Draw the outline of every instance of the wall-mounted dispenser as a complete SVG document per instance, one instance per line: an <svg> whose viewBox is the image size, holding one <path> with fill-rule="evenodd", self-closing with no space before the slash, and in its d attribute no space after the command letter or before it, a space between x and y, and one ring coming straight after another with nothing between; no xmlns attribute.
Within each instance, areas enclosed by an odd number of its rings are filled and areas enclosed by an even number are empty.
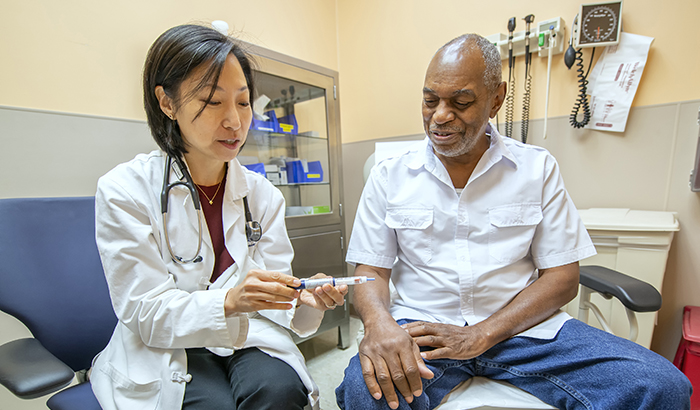
<svg viewBox="0 0 700 410"><path fill-rule="evenodd" d="M539 57L548 57L548 41L550 34L550 26L554 26L551 32L559 38L565 38L566 30L564 26L565 22L560 16L555 18L546 20L537 23L537 29L531 31L530 52L532 53L537 52ZM490 41L496 45L499 50L502 60L508 59L508 34L504 33L498 33L485 37ZM520 56L525 54L526 36L526 30L514 32L512 41L513 47L513 56ZM559 54L564 52L565 41L557 41L553 51L553 55ZM534 45L536 37L537 39L537 46Z"/></svg>

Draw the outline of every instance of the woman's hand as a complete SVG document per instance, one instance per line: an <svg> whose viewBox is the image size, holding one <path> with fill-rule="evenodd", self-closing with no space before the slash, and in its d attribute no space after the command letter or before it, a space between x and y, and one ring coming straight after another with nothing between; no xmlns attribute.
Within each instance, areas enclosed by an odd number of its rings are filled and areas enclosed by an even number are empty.
<svg viewBox="0 0 700 410"><path fill-rule="evenodd" d="M301 285L301 281L297 278L277 272L253 269L249 271L241 283L227 292L224 306L226 315L272 309L279 310L288 310L293 308L292 301L300 296L300 291L291 287L297 287Z"/></svg>
<svg viewBox="0 0 700 410"><path fill-rule="evenodd" d="M306 305L322 311L333 309L337 306L344 304L345 296L348 292L348 285L342 285L335 287L329 284L325 284L314 289L305 289L301 291L298 301L298 305ZM319 279L329 277L322 273L318 273L309 279Z"/></svg>

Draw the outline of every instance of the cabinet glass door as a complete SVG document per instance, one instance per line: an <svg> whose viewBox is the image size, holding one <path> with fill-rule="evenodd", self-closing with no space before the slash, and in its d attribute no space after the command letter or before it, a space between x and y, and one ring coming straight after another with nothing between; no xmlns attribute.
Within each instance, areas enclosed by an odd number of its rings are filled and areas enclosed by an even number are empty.
<svg viewBox="0 0 700 410"><path fill-rule="evenodd" d="M334 186L335 172L333 165L337 159L332 153L331 134L333 127L329 125L329 98L333 100L333 78L304 70L272 60L258 57L259 68L255 73L256 94L253 101L254 118L245 144L238 157L240 163L253 171L261 173L281 191L285 198L288 224L299 217L310 220L337 219L335 192L339 189ZM309 226L308 221L302 226Z"/></svg>
<svg viewBox="0 0 700 410"><path fill-rule="evenodd" d="M256 118L249 131L247 142L240 152L238 159L245 166L266 176L286 198L286 226L295 254L292 266L296 277L307 277L319 272L338 277L346 276L345 249L345 227L342 212L342 174L339 111L337 86L338 72L247 43L246 49L252 53L256 62L254 108ZM337 326L339 330L339 345L345 348L350 345L349 314L348 309L336 309L325 313L318 334Z"/></svg>

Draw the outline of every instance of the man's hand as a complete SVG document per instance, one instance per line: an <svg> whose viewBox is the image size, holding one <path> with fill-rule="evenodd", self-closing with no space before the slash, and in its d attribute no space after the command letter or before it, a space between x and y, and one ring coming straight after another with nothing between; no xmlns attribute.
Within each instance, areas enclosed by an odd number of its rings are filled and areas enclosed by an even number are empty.
<svg viewBox="0 0 700 410"><path fill-rule="evenodd" d="M377 400L381 399L383 393L390 408L396 409L399 405L396 389L408 403L412 402L414 396L422 395L422 385L421 378L432 379L434 375L423 362L418 347L408 333L392 321L388 321L379 326L366 327L364 337L359 347L359 356L365 382L370 393Z"/></svg>
<svg viewBox="0 0 700 410"><path fill-rule="evenodd" d="M335 287L329 284L324 284L326 285L316 287L315 289L306 289L301 291L298 302L299 304L303 304L322 311L333 309L337 306L344 304L345 296L348 292L348 285L342 285ZM328 276L322 273L318 273L309 279L318 279L328 277Z"/></svg>
<svg viewBox="0 0 700 410"><path fill-rule="evenodd" d="M447 324L424 322L413 322L402 325L418 346L425 346L434 347L434 350L420 353L423 359L428 360L445 358L457 360L467 360L476 357L480 355L493 346L488 340L485 334L481 331L479 326L467 326L463 327Z"/></svg>
<svg viewBox="0 0 700 410"><path fill-rule="evenodd" d="M422 322L413 322L403 326L419 346L434 346L434 350L422 353L422 357L426 360L445 358L460 360L465 360L477 357L501 341L518 334L542 322L557 312L559 308L573 299L578 289L578 262L557 267L538 270L539 278L517 295L509 304L486 319L474 325L463 327L445 324Z"/></svg>

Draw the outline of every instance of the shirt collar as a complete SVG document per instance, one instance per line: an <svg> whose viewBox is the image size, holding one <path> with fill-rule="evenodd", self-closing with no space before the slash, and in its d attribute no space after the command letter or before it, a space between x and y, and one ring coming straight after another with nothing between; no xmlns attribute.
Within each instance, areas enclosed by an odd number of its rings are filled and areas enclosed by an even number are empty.
<svg viewBox="0 0 700 410"><path fill-rule="evenodd" d="M506 144L505 139L491 123L489 123L487 129L487 133L490 133L490 146L484 155L488 155L490 162L494 164L505 158L511 162L517 170L519 164L516 158Z"/></svg>
<svg viewBox="0 0 700 410"><path fill-rule="evenodd" d="M424 167L429 170L434 168L434 162L437 158L434 153L428 135L424 139L408 150L412 151L416 150L416 155L414 155L412 160L407 163L408 168L415 170Z"/></svg>

